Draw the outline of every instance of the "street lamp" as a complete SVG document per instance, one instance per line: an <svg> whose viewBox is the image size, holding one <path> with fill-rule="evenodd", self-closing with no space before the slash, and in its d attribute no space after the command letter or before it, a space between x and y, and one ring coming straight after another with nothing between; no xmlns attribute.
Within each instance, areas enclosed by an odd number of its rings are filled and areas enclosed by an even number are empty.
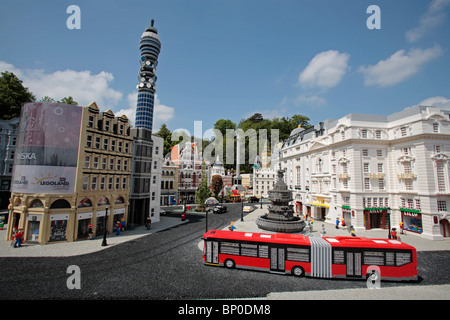
<svg viewBox="0 0 450 320"><path fill-rule="evenodd" d="M390 224L391 216L391 210L389 207L386 209L388 216L388 239L391 239L391 222Z"/></svg>
<svg viewBox="0 0 450 320"><path fill-rule="evenodd" d="M101 246L107 246L107 242L106 238L107 234L107 223L108 211L109 207L107 205L105 209L106 210L104 222L104 229L103 240Z"/></svg>

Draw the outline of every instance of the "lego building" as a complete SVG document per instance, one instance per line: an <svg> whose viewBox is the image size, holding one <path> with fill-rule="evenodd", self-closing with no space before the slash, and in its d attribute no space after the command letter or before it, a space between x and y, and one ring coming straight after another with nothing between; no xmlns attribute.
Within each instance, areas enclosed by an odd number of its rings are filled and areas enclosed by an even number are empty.
<svg viewBox="0 0 450 320"><path fill-rule="evenodd" d="M133 139L131 135L127 116L116 117L111 110L100 112L98 106L94 102L84 107L47 103L30 103L23 106L14 163L7 235L7 241L12 235L14 228L23 229L25 241L43 244L62 241L69 242L87 238L90 227L93 232L92 237L103 235L105 224L108 231L112 232L116 221L127 221L129 200L132 150Z"/></svg>

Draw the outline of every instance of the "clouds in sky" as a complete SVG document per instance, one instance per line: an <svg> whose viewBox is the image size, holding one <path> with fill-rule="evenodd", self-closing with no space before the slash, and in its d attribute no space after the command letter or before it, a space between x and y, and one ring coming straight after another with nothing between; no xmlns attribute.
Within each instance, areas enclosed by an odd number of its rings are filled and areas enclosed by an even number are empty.
<svg viewBox="0 0 450 320"><path fill-rule="evenodd" d="M348 63L350 55L346 53L340 53L335 50L330 50L328 51L320 52L310 61L308 65L300 74L298 80L298 84L306 88L316 87L326 89L336 86L341 80L348 68Z"/></svg>
<svg viewBox="0 0 450 320"><path fill-rule="evenodd" d="M94 74L89 70L82 71L66 70L47 73L41 69L20 69L6 62L0 61L0 71L9 71L14 73L23 83L34 94L38 100L45 96L48 96L56 100L60 100L64 97L72 96L80 105L86 105L94 101L102 108L113 109L121 101L123 94L110 86L114 79L112 74L104 71Z"/></svg>
<svg viewBox="0 0 450 320"><path fill-rule="evenodd" d="M114 79L112 74L104 71L94 74L90 70L81 71L67 70L48 73L41 69L20 69L4 61L0 61L0 72L7 71L14 73L35 96L39 101L43 96L48 96L56 100L60 100L64 97L72 96L75 101L81 106L87 105L93 101L95 101L101 110L112 109L116 115L120 115L125 114L134 124L137 102L137 91L127 95L128 108L124 108L116 112L120 104L123 97L123 93L110 87ZM167 122L174 117L174 108L161 104L159 99L155 98L154 121L154 128L158 128L163 122Z"/></svg>
<svg viewBox="0 0 450 320"><path fill-rule="evenodd" d="M445 18L446 14L444 10L446 6L450 5L450 0L433 0L429 5L427 10L422 16L419 21L419 25L415 28L408 30L405 35L406 40L411 43L417 42L420 39L435 27L443 22Z"/></svg>
<svg viewBox="0 0 450 320"><path fill-rule="evenodd" d="M440 56L443 51L438 45L428 49L412 49L407 52L404 50L400 50L391 55L389 58L380 61L374 65L370 65L366 67L360 67L359 71L363 73L364 77L364 85L369 86L374 85L384 87L394 85L406 80L419 71L420 68L426 63Z"/></svg>

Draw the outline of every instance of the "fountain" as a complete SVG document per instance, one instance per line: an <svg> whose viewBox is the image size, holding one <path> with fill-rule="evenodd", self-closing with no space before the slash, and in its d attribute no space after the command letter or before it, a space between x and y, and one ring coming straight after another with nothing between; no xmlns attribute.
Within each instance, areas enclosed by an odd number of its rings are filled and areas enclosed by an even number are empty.
<svg viewBox="0 0 450 320"><path fill-rule="evenodd" d="M277 180L272 190L268 191L269 199L273 203L268 207L269 212L266 214L257 218L256 223L259 228L270 231L288 233L293 233L302 232L306 224L302 218L293 215L294 211L293 206L288 203L293 200L291 195L291 191L289 191L284 181L284 171L280 167L277 173Z"/></svg>

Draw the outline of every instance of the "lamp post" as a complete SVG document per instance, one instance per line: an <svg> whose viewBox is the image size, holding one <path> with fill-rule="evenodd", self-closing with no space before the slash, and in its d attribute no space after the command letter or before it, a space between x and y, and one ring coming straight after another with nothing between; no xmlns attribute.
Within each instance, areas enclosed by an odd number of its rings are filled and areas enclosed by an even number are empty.
<svg viewBox="0 0 450 320"><path fill-rule="evenodd" d="M106 210L105 214L104 225L104 229L103 240L101 246L107 246L107 242L106 238L107 234L107 223L108 211L109 207L107 205L105 209Z"/></svg>
<svg viewBox="0 0 450 320"><path fill-rule="evenodd" d="M391 231L390 233L391 228L391 224L390 222L391 218L390 213L391 215L391 209L389 207L386 209L388 216L388 239L391 239Z"/></svg>

